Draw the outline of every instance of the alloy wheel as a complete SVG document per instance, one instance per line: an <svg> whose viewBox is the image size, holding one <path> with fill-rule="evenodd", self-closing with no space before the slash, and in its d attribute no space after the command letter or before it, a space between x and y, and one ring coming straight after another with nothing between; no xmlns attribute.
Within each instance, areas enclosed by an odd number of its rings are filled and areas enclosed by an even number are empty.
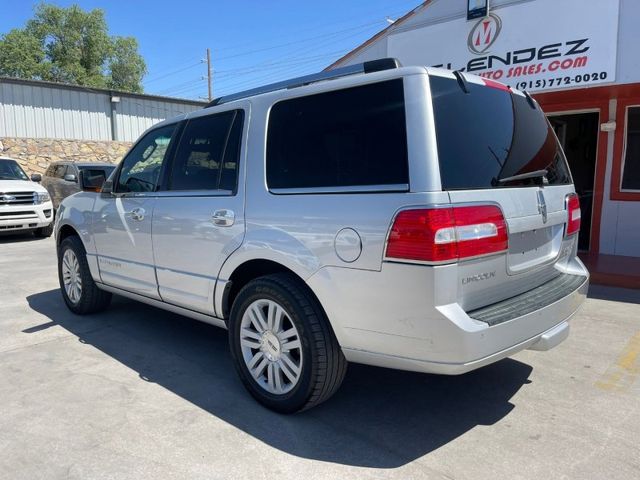
<svg viewBox="0 0 640 480"><path fill-rule="evenodd" d="M245 364L252 377L260 387L272 394L279 395L286 394L294 388L301 378L303 357L301 339L298 331L285 309L275 301L266 299L260 299L251 303L242 316L240 331L240 345Z"/></svg>

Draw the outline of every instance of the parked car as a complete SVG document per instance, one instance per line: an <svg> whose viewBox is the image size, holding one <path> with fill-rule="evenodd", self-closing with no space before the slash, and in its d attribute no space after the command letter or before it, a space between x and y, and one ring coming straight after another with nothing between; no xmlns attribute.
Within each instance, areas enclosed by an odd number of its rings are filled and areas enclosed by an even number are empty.
<svg viewBox="0 0 640 480"><path fill-rule="evenodd" d="M36 183L42 177L38 174L33 174L30 179L16 160L6 157L0 157L0 233L23 231L33 231L37 237L48 237L52 235L53 231L52 203L46 189Z"/></svg>
<svg viewBox="0 0 640 480"><path fill-rule="evenodd" d="M60 286L65 303L75 314L86 314L104 309L116 293L228 329L231 354L242 382L258 401L279 412L293 412L309 408L329 398L341 384L349 361L390 368L442 374L459 374L490 364L524 349L548 350L567 338L570 319L585 298L589 274L575 254L581 213L564 153L538 104L527 94L472 75L424 67L400 67L389 58L301 78L217 99L205 109L159 123L142 135L99 194L80 193L62 202L56 224Z"/></svg>
<svg viewBox="0 0 640 480"><path fill-rule="evenodd" d="M61 201L67 197L82 190L99 191L105 181L115 169L115 165L108 163L84 163L68 161L52 162L45 172L42 178L42 185L46 188L50 195L55 209L57 209Z"/></svg>

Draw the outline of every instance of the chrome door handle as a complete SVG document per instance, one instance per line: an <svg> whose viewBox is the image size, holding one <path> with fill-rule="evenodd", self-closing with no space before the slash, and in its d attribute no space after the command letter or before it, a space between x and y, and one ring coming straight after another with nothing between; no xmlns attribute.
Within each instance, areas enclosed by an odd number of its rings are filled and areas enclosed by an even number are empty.
<svg viewBox="0 0 640 480"><path fill-rule="evenodd" d="M212 215L212 220L214 225L224 227L232 226L235 221L235 213L231 210L222 209L220 210L216 210Z"/></svg>
<svg viewBox="0 0 640 480"><path fill-rule="evenodd" d="M144 209L142 208L136 208L129 212L129 214L132 219L138 221L142 221L144 218L146 213Z"/></svg>

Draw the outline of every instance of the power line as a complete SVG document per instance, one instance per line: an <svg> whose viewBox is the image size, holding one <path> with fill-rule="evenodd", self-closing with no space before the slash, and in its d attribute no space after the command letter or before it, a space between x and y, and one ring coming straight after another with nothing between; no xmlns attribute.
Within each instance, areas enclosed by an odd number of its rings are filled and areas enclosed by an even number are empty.
<svg viewBox="0 0 640 480"><path fill-rule="evenodd" d="M205 86L203 82L204 80L205 79L201 79L196 82L193 82L187 85L182 86L178 88L174 88L163 94L166 95L175 95L189 91L198 88L202 88Z"/></svg>
<svg viewBox="0 0 640 480"><path fill-rule="evenodd" d="M335 36L348 31L352 31L356 29L360 29L364 27L368 27L379 24L382 21L376 21L340 31L297 40L273 46L251 50L236 54L218 57L218 60L225 60L253 54L285 47L295 45L315 40L320 40L325 39L328 37Z"/></svg>
<svg viewBox="0 0 640 480"><path fill-rule="evenodd" d="M146 80L144 83L146 84L154 82L182 72L200 65L202 64L202 60L197 62L190 65L173 71L160 76L154 77L154 78L150 80Z"/></svg>
<svg viewBox="0 0 640 480"><path fill-rule="evenodd" d="M273 62L269 64L256 66L257 67L246 67L242 69L234 70L218 71L216 77L224 79L235 78L247 75L252 73L270 71L305 64L313 63L313 62L337 55L345 51L344 49L336 51L328 52L324 54L301 57L294 57L285 61Z"/></svg>
<svg viewBox="0 0 640 480"><path fill-rule="evenodd" d="M385 21L380 17L393 16L404 14L408 11L406 5L415 5L411 10L422 4L422 1L416 5L416 0L408 1L397 3L390 8L401 8L403 9L390 13L387 6L386 8L375 11L380 13L375 15L370 12L366 13L372 15L364 21L369 22ZM362 16L353 16L346 19L330 22L323 22L319 25L297 29L289 32L289 35L299 32L307 32L325 28L329 25L338 25L348 23L354 20L362 20ZM254 42L248 42L243 44L237 44L219 49L227 51L241 49L246 46L250 46L254 45ZM285 38L284 34L274 38Z"/></svg>
<svg viewBox="0 0 640 480"><path fill-rule="evenodd" d="M327 46L346 41L350 38L366 34L369 30L374 28L378 29L384 23L384 19L380 18L374 21L370 21L335 31L312 36L288 42L242 51L243 45L254 45L254 43L242 44L223 49L216 49L216 51L239 51L235 54L217 57L217 61L226 60L279 49L295 45L300 47L288 52L289 57L284 59L275 57L249 66L219 70L215 70L216 86L220 83L225 86L221 89L225 91L257 83L261 83L273 78L290 76L297 72L302 72L306 69L311 69L314 64L324 58L341 55L352 49L313 55L307 55ZM201 87L200 80L193 80L162 89L161 92L169 92L173 95L180 93L185 93ZM145 84L164 79L170 76L178 74L203 64L201 60L159 75L152 76ZM262 74L237 82L237 77L246 77L257 72ZM302 56L294 55L303 51L308 54ZM347 21L333 22L333 25L343 24ZM417 4L415 0L401 4ZM311 30L306 27L305 32ZM407 13L404 9L401 13Z"/></svg>
<svg viewBox="0 0 640 480"><path fill-rule="evenodd" d="M301 75L307 73L311 70L308 65L301 65L301 66L273 72L269 72L264 75L243 80L239 82L227 83L223 87L218 86L219 92L222 91L228 93L242 89L250 88L256 86L274 82ZM220 92L218 97L223 95Z"/></svg>
<svg viewBox="0 0 640 480"><path fill-rule="evenodd" d="M194 84L195 82L199 82L202 81L202 77L197 77L199 78L191 79L189 80L172 86L161 89L157 91L160 94L177 90L183 87Z"/></svg>

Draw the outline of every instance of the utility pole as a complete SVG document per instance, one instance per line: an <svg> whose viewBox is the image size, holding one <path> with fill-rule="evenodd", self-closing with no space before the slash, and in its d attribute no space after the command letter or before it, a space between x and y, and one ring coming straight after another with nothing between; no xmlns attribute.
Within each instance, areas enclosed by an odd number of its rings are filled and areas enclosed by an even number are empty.
<svg viewBox="0 0 640 480"><path fill-rule="evenodd" d="M208 97L209 101L212 101L213 97L212 80L212 76L211 55L210 50L211 49L207 48L207 69L208 91Z"/></svg>

